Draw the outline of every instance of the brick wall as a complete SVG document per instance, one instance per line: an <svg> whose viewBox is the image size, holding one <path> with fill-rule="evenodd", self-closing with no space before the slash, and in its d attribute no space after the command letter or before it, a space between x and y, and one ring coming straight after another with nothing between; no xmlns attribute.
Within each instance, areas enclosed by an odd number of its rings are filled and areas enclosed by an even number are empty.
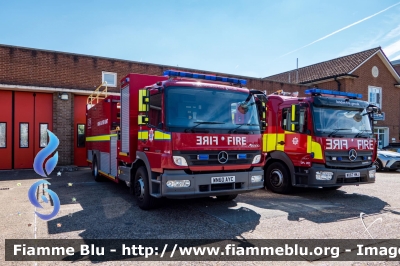
<svg viewBox="0 0 400 266"><path fill-rule="evenodd" d="M382 111L385 112L385 121L380 121L374 126L383 127L389 127L389 142L393 142L390 139L394 138L399 142L399 128L400 120L399 116L400 108L400 88L397 88L393 85L397 83L395 79L381 60L378 55L375 55L356 70L353 74L359 76L359 78L352 78L340 79L341 84L341 90L349 92L359 93L363 95L363 100L368 101L368 86L382 87ZM317 84L318 88L337 90L337 83L333 81ZM379 71L379 75L376 78L372 76L372 69L373 65L377 67Z"/></svg>
<svg viewBox="0 0 400 266"><path fill-rule="evenodd" d="M73 125L74 95L68 92L69 100L61 100L59 97L59 93L55 92L53 95L53 132L59 139L60 143L57 149L59 158L57 163L60 165L71 165L73 162L73 152L74 147L73 142L73 129L74 129Z"/></svg>

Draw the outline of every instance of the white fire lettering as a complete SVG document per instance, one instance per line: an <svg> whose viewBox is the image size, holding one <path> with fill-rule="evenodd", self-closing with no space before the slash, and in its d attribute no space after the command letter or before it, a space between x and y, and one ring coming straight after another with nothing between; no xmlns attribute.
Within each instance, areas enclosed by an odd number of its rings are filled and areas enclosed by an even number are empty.
<svg viewBox="0 0 400 266"><path fill-rule="evenodd" d="M246 145L246 137L233 137L231 136L227 138L228 144L229 145Z"/></svg>
<svg viewBox="0 0 400 266"><path fill-rule="evenodd" d="M348 145L347 140L335 139L326 139L326 149L332 149L330 150L341 149L348 149Z"/></svg>
<svg viewBox="0 0 400 266"><path fill-rule="evenodd" d="M218 145L218 137L216 136L196 136L196 145Z"/></svg>
<svg viewBox="0 0 400 266"><path fill-rule="evenodd" d="M372 139L368 140L369 139L362 140L358 139L360 140L357 140L357 145L358 149L365 149L369 150L368 149L372 150L374 145L373 146L373 141Z"/></svg>

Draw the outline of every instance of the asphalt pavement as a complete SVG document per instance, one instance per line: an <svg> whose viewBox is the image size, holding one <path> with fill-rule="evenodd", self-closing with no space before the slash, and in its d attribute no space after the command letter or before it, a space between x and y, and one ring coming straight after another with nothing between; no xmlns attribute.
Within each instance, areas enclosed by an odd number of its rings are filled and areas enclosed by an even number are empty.
<svg viewBox="0 0 400 266"><path fill-rule="evenodd" d="M4 262L4 239L175 239L334 239L400 239L400 172L385 172L377 174L376 183L357 186L346 186L332 192L320 189L298 189L290 195L279 195L262 189L249 193L239 195L234 201L222 202L210 197L198 199L176 200L164 200L159 208L149 211L144 211L138 208L134 199L125 184L116 184L110 181L95 182L92 177L88 168L81 168L74 172L63 172L59 177L55 171L47 180L52 184L47 187L57 193L61 203L61 209L57 216L48 222L34 217L34 208L27 197L28 191L32 184L41 179L33 170L0 171L0 199L2 203L0 215L0 265L35 265L35 262ZM182 264L232 265L232 262L217 261L219 262L182 262ZM176 265L176 262L134 262L136 264L157 265ZM301 262L271 262L278 265L310 265L309 261ZM318 261L311 263L316 265L349 264L351 262L328 262ZM37 265L65 265L72 262L38 262ZM127 265L133 262L102 262L101 265ZM239 262L248 265L272 264L270 262ZM78 261L78 265L90 265L95 261ZM46 207L41 212L51 211L50 204L41 204Z"/></svg>

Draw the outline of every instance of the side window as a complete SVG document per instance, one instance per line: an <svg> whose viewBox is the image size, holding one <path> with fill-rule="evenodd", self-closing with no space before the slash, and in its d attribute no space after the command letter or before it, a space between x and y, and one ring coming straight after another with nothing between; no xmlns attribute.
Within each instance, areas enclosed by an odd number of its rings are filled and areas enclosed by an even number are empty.
<svg viewBox="0 0 400 266"><path fill-rule="evenodd" d="M149 120L149 124L150 124L157 127L162 121L161 114L161 104L162 94L157 94L155 95L151 95L150 98Z"/></svg>
<svg viewBox="0 0 400 266"><path fill-rule="evenodd" d="M39 141L39 147L42 148L46 147L48 143L48 137L47 133L48 125L47 123L40 123L39 126L40 130Z"/></svg>
<svg viewBox="0 0 400 266"><path fill-rule="evenodd" d="M281 126L283 130L300 133L307 133L307 109L305 106L293 105L292 107L284 108L282 110L282 117Z"/></svg>
<svg viewBox="0 0 400 266"><path fill-rule="evenodd" d="M6 122L0 122L0 148L6 148L6 124L7 126Z"/></svg>

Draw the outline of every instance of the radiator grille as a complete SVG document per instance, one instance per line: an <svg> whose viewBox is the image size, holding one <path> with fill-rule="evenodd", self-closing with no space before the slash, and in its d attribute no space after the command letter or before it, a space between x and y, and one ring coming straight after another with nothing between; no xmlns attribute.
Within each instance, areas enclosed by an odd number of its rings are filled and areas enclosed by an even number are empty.
<svg viewBox="0 0 400 266"><path fill-rule="evenodd" d="M349 151L329 151L325 152L326 164L328 167L341 168L347 168L347 169L364 167L367 165L373 164L371 160L364 160L363 156L364 157L371 157L372 159L372 151L357 151L357 156L355 160L351 161L349 158ZM332 157L336 157L336 160L332 160ZM338 157L342 157L341 158L339 162Z"/></svg>
<svg viewBox="0 0 400 266"><path fill-rule="evenodd" d="M255 156L261 153L258 151L251 151L247 150L241 151L236 150L232 151L230 150L225 151L228 155L228 160L225 164L221 164L218 160L218 154L222 151L173 151L173 155L177 156L181 156L185 158L189 166L203 166L201 165L213 166L243 164L251 164ZM208 155L208 160L199 160L198 157L200 155ZM238 154L246 154L246 158L242 159L238 159Z"/></svg>

